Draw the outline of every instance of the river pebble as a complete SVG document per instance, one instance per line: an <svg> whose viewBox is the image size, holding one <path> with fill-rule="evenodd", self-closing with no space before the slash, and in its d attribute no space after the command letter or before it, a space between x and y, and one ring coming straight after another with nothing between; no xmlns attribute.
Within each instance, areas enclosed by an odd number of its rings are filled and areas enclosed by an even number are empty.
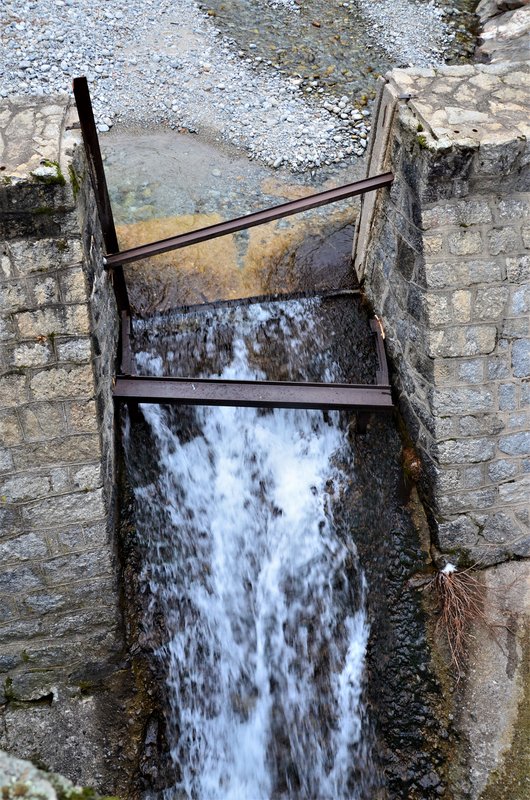
<svg viewBox="0 0 530 800"><path fill-rule="evenodd" d="M162 125L205 135L206 139L228 141L245 150L251 159L257 159L274 168L284 167L298 173L362 156L369 131L369 110L357 108L351 96L334 96L316 83L281 73L260 56L253 56L251 46L242 52L215 27L212 17L217 12L201 8L192 0L113 0L112 4L97 5L91 0L3 0L0 12L0 98L20 94L44 95L71 91L71 78L84 74L89 82L99 132L107 132L113 125L146 128ZM422 19L421 35L444 26L434 2L418 5L412 0L382 0L394 24L401 13L392 11L393 6L414 8L406 24L417 30ZM293 0L255 0L257 19L261 3L299 15L299 7ZM428 39L436 63L441 59L440 39ZM417 40L409 37L413 50Z"/></svg>

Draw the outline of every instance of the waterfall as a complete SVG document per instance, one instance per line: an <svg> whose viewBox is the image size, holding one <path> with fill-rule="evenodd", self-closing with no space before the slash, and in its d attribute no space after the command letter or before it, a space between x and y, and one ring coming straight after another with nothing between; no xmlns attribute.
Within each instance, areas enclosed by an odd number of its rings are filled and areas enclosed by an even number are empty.
<svg viewBox="0 0 530 800"><path fill-rule="evenodd" d="M204 800L350 800L364 797L369 777L369 749L363 702L363 671L368 634L365 601L366 586L353 541L334 522L334 511L354 463L344 419L336 412L195 407L140 406L148 440L149 466L140 467L137 454L146 449L137 443L134 456L134 426L127 424L125 437L136 504L137 525L143 549L142 587L147 599L146 623L159 629L154 655L165 677L167 735L175 777L174 785L163 793L165 798ZM319 379L335 380L341 371L323 342L313 313L317 300L256 305L218 312L217 325L205 325L199 364L215 358L216 330L230 331L225 354L219 356L217 377L265 380L266 346L272 332L281 331L283 368L298 375L304 373L303 358L307 342L318 355ZM142 374L174 374L183 369L181 354L187 350L184 326L172 320L160 338L150 326L135 359Z"/></svg>

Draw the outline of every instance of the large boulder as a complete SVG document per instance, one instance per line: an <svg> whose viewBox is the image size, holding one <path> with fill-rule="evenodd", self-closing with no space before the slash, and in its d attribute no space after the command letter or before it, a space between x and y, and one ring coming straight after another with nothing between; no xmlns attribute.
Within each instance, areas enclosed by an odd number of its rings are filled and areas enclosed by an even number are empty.
<svg viewBox="0 0 530 800"><path fill-rule="evenodd" d="M479 46L475 55L478 60L486 62L513 61L527 61L530 53L530 4L526 1L525 4L513 10L494 16L485 23L479 38Z"/></svg>

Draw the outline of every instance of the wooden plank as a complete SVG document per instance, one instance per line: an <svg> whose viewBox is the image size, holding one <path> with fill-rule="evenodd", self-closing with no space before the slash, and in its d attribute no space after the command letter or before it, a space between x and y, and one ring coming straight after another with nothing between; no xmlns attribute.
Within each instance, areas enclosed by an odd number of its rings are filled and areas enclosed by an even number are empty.
<svg viewBox="0 0 530 800"><path fill-rule="evenodd" d="M133 377L117 377L113 391L114 398L119 401L132 401L144 403L166 403L195 405L296 408L334 410L360 409L373 412L387 412L393 408L390 386L259 381L243 381L211 379Z"/></svg>

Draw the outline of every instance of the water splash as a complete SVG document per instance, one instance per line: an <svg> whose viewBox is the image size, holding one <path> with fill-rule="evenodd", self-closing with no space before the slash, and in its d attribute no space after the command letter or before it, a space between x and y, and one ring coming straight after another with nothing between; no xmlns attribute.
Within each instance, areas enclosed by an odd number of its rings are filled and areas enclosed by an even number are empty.
<svg viewBox="0 0 530 800"><path fill-rule="evenodd" d="M150 597L147 623L162 628L156 654L166 673L168 734L176 782L164 797L204 800L295 800L339 800L365 797L369 750L363 725L363 669L368 630L364 607L365 587L354 543L335 529L332 508L348 476L336 465L349 446L338 415L313 411L228 408L198 408L187 412L146 404L142 409L159 462L149 480L136 479L135 493L139 528L146 542L142 581ZM220 373L223 378L265 378L263 373L250 366L245 338L253 327L270 324L270 311L254 306L243 313L232 343L231 360ZM312 328L306 305L284 304L281 325L295 352L300 349L299 328ZM160 375L162 361L154 350L137 357L143 372ZM328 377L335 370L329 362Z"/></svg>

